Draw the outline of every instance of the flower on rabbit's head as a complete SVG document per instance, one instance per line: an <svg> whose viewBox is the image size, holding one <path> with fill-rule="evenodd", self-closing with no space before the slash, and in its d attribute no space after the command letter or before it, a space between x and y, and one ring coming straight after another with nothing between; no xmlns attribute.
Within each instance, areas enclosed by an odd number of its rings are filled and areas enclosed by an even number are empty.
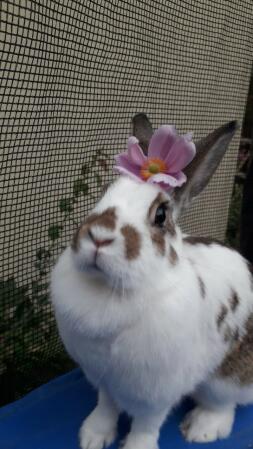
<svg viewBox="0 0 253 449"><path fill-rule="evenodd" d="M176 129L173 125L163 125L155 131L150 140L147 155L144 154L136 137L132 136L128 139L128 147L127 151L116 156L116 163L115 170L119 173L128 176L137 180L153 184L157 184L165 190L170 190L185 183L187 179L182 170L190 163L196 154L196 150L191 133L182 136L178 136Z"/></svg>

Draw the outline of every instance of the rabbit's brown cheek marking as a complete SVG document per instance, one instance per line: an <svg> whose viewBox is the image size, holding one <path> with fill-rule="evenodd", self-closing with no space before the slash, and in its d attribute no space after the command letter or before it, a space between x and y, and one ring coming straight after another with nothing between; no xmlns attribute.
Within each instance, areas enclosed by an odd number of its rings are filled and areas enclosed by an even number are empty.
<svg viewBox="0 0 253 449"><path fill-rule="evenodd" d="M240 301L239 300L238 295L233 290L232 295L229 299L229 303L230 305L231 311L235 312L238 306Z"/></svg>
<svg viewBox="0 0 253 449"><path fill-rule="evenodd" d="M169 260L171 264L172 265L176 265L178 261L179 257L178 259L178 255L177 253L173 247L174 246L170 246L169 253Z"/></svg>
<svg viewBox="0 0 253 449"><path fill-rule="evenodd" d="M253 313L247 321L246 326L246 332L240 342L239 339L239 334L238 330L235 332L234 337L235 344L231 351L224 360L217 372L218 375L222 377L231 377L238 380L242 384L246 385L248 384L252 384L253 380Z"/></svg>
<svg viewBox="0 0 253 449"><path fill-rule="evenodd" d="M121 232L124 237L125 241L125 255L127 260L132 260L136 259L139 255L140 254L141 242L141 237L139 233L133 226L129 225L126 225L121 228Z"/></svg>
<svg viewBox="0 0 253 449"><path fill-rule="evenodd" d="M202 298L205 298L206 294L206 289L203 279L199 276L197 276L198 281L201 294Z"/></svg>
<svg viewBox="0 0 253 449"><path fill-rule="evenodd" d="M218 329L220 329L222 324L223 323L228 312L228 308L224 305L223 304L217 318L217 325Z"/></svg>

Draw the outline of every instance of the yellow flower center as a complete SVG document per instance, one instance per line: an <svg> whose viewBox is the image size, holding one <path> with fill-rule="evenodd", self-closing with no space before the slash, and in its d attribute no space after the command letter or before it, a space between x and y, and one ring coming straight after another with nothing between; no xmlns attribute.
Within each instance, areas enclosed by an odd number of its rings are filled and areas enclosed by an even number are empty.
<svg viewBox="0 0 253 449"><path fill-rule="evenodd" d="M142 166L140 172L142 179L146 180L152 176L159 173L165 173L167 169L167 167L164 161L160 159L156 158L152 158L154 159L148 159Z"/></svg>

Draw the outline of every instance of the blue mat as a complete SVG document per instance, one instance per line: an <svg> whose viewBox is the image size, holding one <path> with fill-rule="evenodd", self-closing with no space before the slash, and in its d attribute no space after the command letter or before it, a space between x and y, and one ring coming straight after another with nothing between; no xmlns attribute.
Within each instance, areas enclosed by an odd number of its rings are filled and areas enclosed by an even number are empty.
<svg viewBox="0 0 253 449"><path fill-rule="evenodd" d="M68 374L64 375L37 389L22 399L0 409L0 449L79 449L77 436L79 428L83 420L91 411L94 407L96 402L96 393L85 380L80 370L76 369ZM185 443L177 427L186 412L192 405L187 401L171 415L162 429L160 440L160 449L198 449L202 448L209 449L253 449L253 406L239 408L237 412L236 421L232 435L229 439L203 445ZM120 420L119 429L120 439L124 436L130 427L127 418L123 416ZM111 447L115 449L118 447L119 440Z"/></svg>

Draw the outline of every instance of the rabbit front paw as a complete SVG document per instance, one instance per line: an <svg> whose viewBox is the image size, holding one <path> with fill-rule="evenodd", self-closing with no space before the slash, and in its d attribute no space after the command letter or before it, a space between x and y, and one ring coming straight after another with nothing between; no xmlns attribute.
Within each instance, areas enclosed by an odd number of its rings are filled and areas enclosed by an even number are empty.
<svg viewBox="0 0 253 449"><path fill-rule="evenodd" d="M123 444L122 449L159 449L158 446L156 438L153 437L153 435L145 434L134 434L130 432L130 433L127 438L125 444Z"/></svg>
<svg viewBox="0 0 253 449"><path fill-rule="evenodd" d="M234 418L234 408L218 409L206 409L200 406L198 406L187 414L185 418L180 427L182 433L185 438L188 442L195 442L202 443L214 441L218 439L222 439L228 437L232 429Z"/></svg>
<svg viewBox="0 0 253 449"><path fill-rule="evenodd" d="M100 414L96 413L96 408L82 424L79 435L81 449L101 449L109 446L113 443L116 438L116 425L115 420L111 420L110 417L106 416L102 417Z"/></svg>

